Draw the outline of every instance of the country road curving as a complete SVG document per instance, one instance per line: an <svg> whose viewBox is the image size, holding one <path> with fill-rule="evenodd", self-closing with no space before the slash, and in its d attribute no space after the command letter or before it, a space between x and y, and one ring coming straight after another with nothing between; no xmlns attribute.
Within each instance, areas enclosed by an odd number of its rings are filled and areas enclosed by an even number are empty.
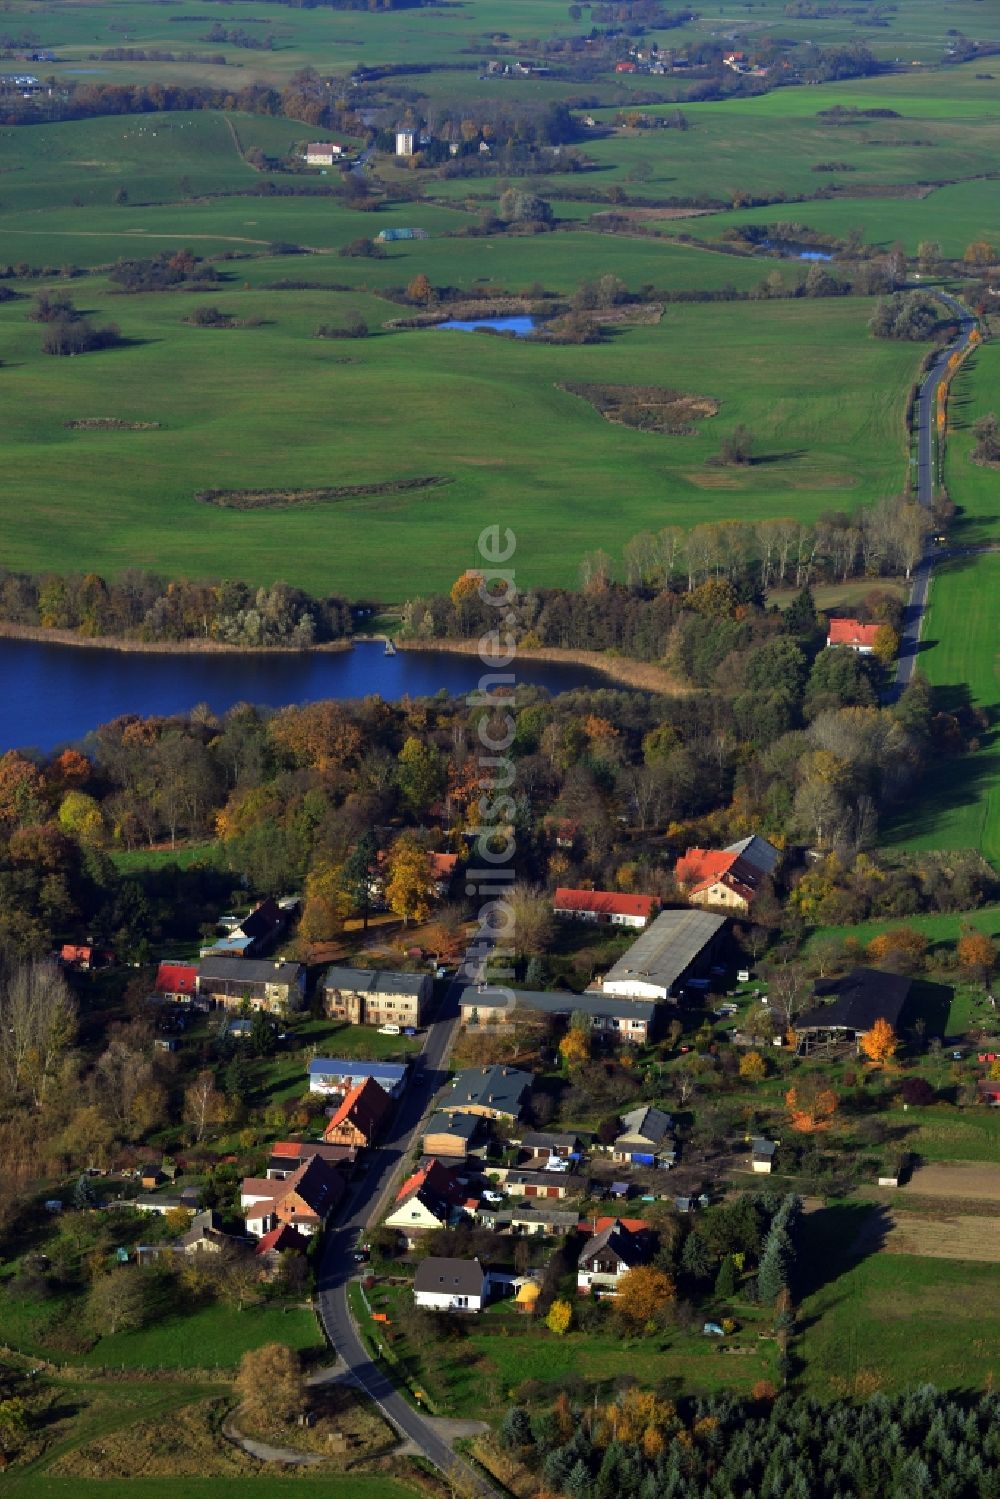
<svg viewBox="0 0 1000 1499"><path fill-rule="evenodd" d="M462 1475L463 1487L488 1499L496 1499L496 1492L476 1470L456 1456L435 1423L419 1414L400 1392L382 1365L368 1353L354 1322L348 1299L348 1287L356 1270L353 1255L357 1241L364 1239L364 1230L378 1218L410 1154L427 1108L444 1082L449 1057L459 1022L459 994L480 976L483 948L477 953L474 945L441 1003L394 1116L389 1135L372 1157L367 1172L353 1188L339 1222L327 1231L319 1275L316 1306L325 1335L346 1366L347 1376L374 1401L386 1418L407 1441L442 1472Z"/></svg>
<svg viewBox="0 0 1000 1499"><path fill-rule="evenodd" d="M934 429L938 389L946 376L948 362L952 355L968 348L977 320L958 300L941 290L934 293L958 318L959 330L955 338L940 351L923 380L915 408L917 439L917 497L920 504L929 509L934 500ZM927 551L914 570L909 597L904 612L900 636L900 645L892 697L896 698L910 683L914 674L933 567L936 561L964 553L957 549Z"/></svg>

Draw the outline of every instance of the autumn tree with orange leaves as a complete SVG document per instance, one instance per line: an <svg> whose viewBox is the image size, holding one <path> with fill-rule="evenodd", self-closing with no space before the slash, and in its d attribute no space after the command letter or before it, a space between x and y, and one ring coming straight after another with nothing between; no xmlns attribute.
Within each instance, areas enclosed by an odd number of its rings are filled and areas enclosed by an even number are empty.
<svg viewBox="0 0 1000 1499"><path fill-rule="evenodd" d="M960 938L957 944L956 953L960 965L982 983L984 987L988 985L990 976L997 966L997 949L995 943L983 933L968 930Z"/></svg>
<svg viewBox="0 0 1000 1499"><path fill-rule="evenodd" d="M653 1265L638 1265L626 1272L619 1280L614 1305L614 1312L617 1319L631 1330L641 1330L655 1321L676 1298L676 1284L669 1274Z"/></svg>
<svg viewBox="0 0 1000 1499"><path fill-rule="evenodd" d="M789 1112L791 1127L799 1133L813 1133L828 1129L833 1123L838 1104L837 1093L817 1076L805 1076L798 1085L791 1088L786 1092L785 1103Z"/></svg>
<svg viewBox="0 0 1000 1499"><path fill-rule="evenodd" d="M888 1061L894 1054L898 1047L899 1042L892 1025L883 1017L878 1017L870 1029L860 1037L860 1048L864 1055L873 1063L882 1064Z"/></svg>

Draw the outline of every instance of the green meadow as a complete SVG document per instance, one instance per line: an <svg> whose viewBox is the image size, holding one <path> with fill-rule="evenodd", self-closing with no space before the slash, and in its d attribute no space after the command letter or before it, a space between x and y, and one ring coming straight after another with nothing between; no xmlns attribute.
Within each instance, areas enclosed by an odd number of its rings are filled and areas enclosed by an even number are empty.
<svg viewBox="0 0 1000 1499"><path fill-rule="evenodd" d="M921 784L919 794L885 831L890 841L909 848L976 848L995 865L1000 867L1000 747L996 741L1000 702L1000 552L952 561L935 569L919 659L920 670L937 690L944 709L968 703L985 710L991 720L978 751L957 761L943 761L932 768Z"/></svg>
<svg viewBox="0 0 1000 1499"><path fill-rule="evenodd" d="M446 586L474 560L476 539L485 521L499 518L516 530L526 581L539 585L575 582L581 555L599 545L615 555L638 529L730 517L816 516L825 508L854 508L895 491L904 462L901 407L920 350L869 338L867 300L670 304L659 324L618 331L602 346L562 347L430 329L335 342L313 338L314 328L357 308L374 328L400 310L368 293L279 292L234 281L205 297L235 319L262 318L260 327L194 328L184 321L197 300L182 294L113 297L95 281L72 283L80 308L120 325L127 346L60 361L41 354L39 326L26 321L23 301L0 306L6 424L0 442L7 481L0 503L7 565L117 570L134 563L188 575L287 579L314 590L357 595L360 579L376 578L385 602ZM560 385L581 380L658 384L719 400L722 408L692 436L666 437L612 425ZM201 504L194 495L204 488L358 486L433 475L449 481L435 488L248 513ZM742 421L758 435L760 461L744 471L711 467L723 434ZM65 421L96 416L162 423L151 431L69 431ZM312 263L297 258L288 274L307 274ZM433 256L426 252L420 262L435 277Z"/></svg>

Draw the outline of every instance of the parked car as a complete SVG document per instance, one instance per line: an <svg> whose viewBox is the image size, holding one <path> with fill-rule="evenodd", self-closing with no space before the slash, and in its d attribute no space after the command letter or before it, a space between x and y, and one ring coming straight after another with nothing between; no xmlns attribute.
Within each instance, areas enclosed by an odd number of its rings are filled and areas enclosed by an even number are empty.
<svg viewBox="0 0 1000 1499"><path fill-rule="evenodd" d="M484 1189L481 1195L483 1200L492 1205L499 1205L503 1203L504 1199L503 1194L491 1189Z"/></svg>

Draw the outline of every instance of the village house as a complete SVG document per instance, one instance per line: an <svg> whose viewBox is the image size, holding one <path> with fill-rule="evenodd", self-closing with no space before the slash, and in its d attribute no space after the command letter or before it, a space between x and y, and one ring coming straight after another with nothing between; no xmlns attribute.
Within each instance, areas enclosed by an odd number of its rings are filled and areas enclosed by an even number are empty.
<svg viewBox="0 0 1000 1499"><path fill-rule="evenodd" d="M443 1111L434 1112L429 1120L423 1139L423 1148L426 1154L431 1156L463 1160L478 1145L486 1143L487 1127L483 1118L477 1114Z"/></svg>
<svg viewBox="0 0 1000 1499"><path fill-rule="evenodd" d="M404 1090L408 1073L408 1065L355 1059L331 1059L317 1057L308 1063L310 1093L343 1096L369 1078L375 1081L390 1098L398 1098Z"/></svg>
<svg viewBox="0 0 1000 1499"><path fill-rule="evenodd" d="M279 1141L272 1146L266 1172L267 1179L277 1180L289 1177L307 1160L315 1155L329 1165L347 1172L352 1168L357 1156L357 1150L354 1146L321 1143L310 1141Z"/></svg>
<svg viewBox="0 0 1000 1499"><path fill-rule="evenodd" d="M773 1167L773 1161L777 1147L776 1143L761 1137L754 1137L751 1141L751 1163L752 1171L757 1174L771 1174Z"/></svg>
<svg viewBox="0 0 1000 1499"><path fill-rule="evenodd" d="M558 917L626 927L640 930L646 927L660 905L658 897L639 894L624 894L606 891L573 889L561 887L556 889L553 899L553 914Z"/></svg>
<svg viewBox="0 0 1000 1499"><path fill-rule="evenodd" d="M688 983L707 974L716 960L725 938L726 917L700 910L683 909L662 911L602 979L596 992L621 998L658 1001L678 1000Z"/></svg>
<svg viewBox="0 0 1000 1499"><path fill-rule="evenodd" d="M204 1210L193 1217L189 1226L177 1242L177 1249L186 1254L204 1253L219 1254L225 1251L246 1247L250 1241L245 1235L231 1235L224 1231L222 1217L214 1210Z"/></svg>
<svg viewBox="0 0 1000 1499"><path fill-rule="evenodd" d="M692 847L676 864L675 875L679 888L690 902L701 905L725 907L744 913L748 911L760 879L759 872L735 854L727 850L706 850Z"/></svg>
<svg viewBox="0 0 1000 1499"><path fill-rule="evenodd" d="M412 1236L449 1226L461 1214L460 1207L466 1196L464 1186L454 1171L433 1158L407 1179L397 1194L393 1208L385 1221L387 1227L395 1229L405 1234L411 1247L416 1240Z"/></svg>
<svg viewBox="0 0 1000 1499"><path fill-rule="evenodd" d="M813 996L822 1003L795 1018L794 1025L800 1051L807 1053L818 1047L859 1040L880 1019L885 1020L898 1033L901 1018L912 987L911 980L904 975L867 967L857 967L842 977L817 980L813 987Z"/></svg>
<svg viewBox="0 0 1000 1499"><path fill-rule="evenodd" d="M324 1143L353 1146L359 1149L371 1147L379 1136L392 1110L392 1102L381 1087L370 1077L347 1094L324 1130Z"/></svg>
<svg viewBox="0 0 1000 1499"><path fill-rule="evenodd" d="M478 1259L466 1260L448 1257L428 1257L417 1266L413 1286L416 1306L434 1310L472 1312L480 1312L488 1300L489 1278Z"/></svg>
<svg viewBox="0 0 1000 1499"><path fill-rule="evenodd" d="M245 1003L254 1009L278 1015L301 1008L305 997L306 970L302 964L278 959L250 960L232 956L210 957L201 962L197 983L198 995L202 999L227 1008L238 1009Z"/></svg>
<svg viewBox="0 0 1000 1499"><path fill-rule="evenodd" d="M526 1107L533 1083L533 1075L507 1066L496 1065L485 1067L467 1069L459 1074L454 1081L452 1096L448 1103L449 1112L473 1114L492 1119L503 1118L519 1120Z"/></svg>
<svg viewBox="0 0 1000 1499"><path fill-rule="evenodd" d="M111 953L90 944L82 944L64 943L59 952L59 960L64 966L85 972L108 966L114 960Z"/></svg>
<svg viewBox="0 0 1000 1499"><path fill-rule="evenodd" d="M463 1025L470 1028L510 1024L516 1011L546 1014L555 1019L568 1021L573 1014L587 1015L594 1035L641 1045L650 1040L655 1030L656 1006L651 1002L618 999L597 988L578 995L570 991L514 991L502 987L484 986L466 988L460 999L460 1012Z"/></svg>
<svg viewBox="0 0 1000 1499"><path fill-rule="evenodd" d="M331 967L323 979L324 1008L328 1017L347 1021L352 1024L384 1025L393 1023L401 1028L418 1028L422 1022L424 1011L432 996L433 984L429 974Z"/></svg>
<svg viewBox="0 0 1000 1499"><path fill-rule="evenodd" d="M576 1133L536 1132L527 1132L521 1138L520 1147L534 1161L546 1161L553 1157L567 1160L574 1156L578 1156L581 1149L581 1139Z"/></svg>
<svg viewBox="0 0 1000 1499"><path fill-rule="evenodd" d="M258 958L269 952L284 932L297 903L293 900L279 902L269 897L257 905L245 918L225 918L219 923L226 928L226 936L202 950L200 956Z"/></svg>
<svg viewBox="0 0 1000 1499"><path fill-rule="evenodd" d="M154 986L154 994L162 999L180 1003L191 1003L197 997L199 969L196 965L160 962Z"/></svg>
<svg viewBox="0 0 1000 1499"><path fill-rule="evenodd" d="M881 628L880 624L867 624L855 619L838 619L834 618L829 621L828 635L826 643L827 648L844 647L851 649L862 655L873 654L878 633Z"/></svg>
<svg viewBox="0 0 1000 1499"><path fill-rule="evenodd" d="M700 905L724 907L742 912L748 911L761 882L772 875L780 860L779 850L762 838L756 835L720 850L689 849L675 866L675 879L689 901Z"/></svg>
<svg viewBox="0 0 1000 1499"><path fill-rule="evenodd" d="M305 160L308 165L328 167L333 165L341 159L344 153L344 147L338 143L328 142L321 142L308 144L305 153Z"/></svg>
<svg viewBox="0 0 1000 1499"><path fill-rule="evenodd" d="M578 1213L567 1209L549 1207L543 1203L531 1205L513 1205L508 1213L509 1229L514 1234L563 1236L574 1231L577 1225Z"/></svg>
<svg viewBox="0 0 1000 1499"><path fill-rule="evenodd" d="M642 1105L622 1116L623 1131L613 1142L612 1155L615 1161L642 1166L672 1163L675 1156L673 1132L675 1123L670 1115L652 1106Z"/></svg>
<svg viewBox="0 0 1000 1499"><path fill-rule="evenodd" d="M417 133L413 128L405 127L398 127L395 132L395 155L399 157L410 157L415 154L417 142Z"/></svg>
<svg viewBox="0 0 1000 1499"><path fill-rule="evenodd" d="M622 1277L636 1266L647 1263L650 1257L650 1245L646 1234L632 1232L620 1219L613 1219L595 1232L586 1242L578 1256L577 1289L582 1294L614 1294Z"/></svg>
<svg viewBox="0 0 1000 1499"><path fill-rule="evenodd" d="M305 1254L309 1246L309 1239L296 1228L286 1223L280 1223L261 1238L255 1248L255 1255L263 1261L268 1271L272 1275L280 1269L282 1254Z"/></svg>
<svg viewBox="0 0 1000 1499"><path fill-rule="evenodd" d="M340 1171L314 1155L302 1163L291 1176L283 1180L246 1178L243 1182L241 1192L241 1205L245 1213L247 1229L260 1239L279 1224L288 1224L307 1236L321 1231L345 1193L346 1185Z"/></svg>
<svg viewBox="0 0 1000 1499"><path fill-rule="evenodd" d="M581 1196L584 1189L583 1180L568 1173L509 1169L503 1183L506 1191L511 1198L520 1197L546 1199L552 1201Z"/></svg>

